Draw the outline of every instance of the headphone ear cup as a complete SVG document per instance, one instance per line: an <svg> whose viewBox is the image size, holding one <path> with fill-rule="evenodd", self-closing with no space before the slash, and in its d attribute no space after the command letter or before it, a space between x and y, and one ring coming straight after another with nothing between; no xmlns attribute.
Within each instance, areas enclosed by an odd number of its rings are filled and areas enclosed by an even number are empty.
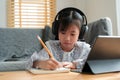
<svg viewBox="0 0 120 80"><path fill-rule="evenodd" d="M52 24L52 32L56 37L58 35L59 23L58 19L57 21L56 19Z"/></svg>
<svg viewBox="0 0 120 80"><path fill-rule="evenodd" d="M81 28L79 38L81 41L84 40L84 36L88 29L88 26L83 25Z"/></svg>

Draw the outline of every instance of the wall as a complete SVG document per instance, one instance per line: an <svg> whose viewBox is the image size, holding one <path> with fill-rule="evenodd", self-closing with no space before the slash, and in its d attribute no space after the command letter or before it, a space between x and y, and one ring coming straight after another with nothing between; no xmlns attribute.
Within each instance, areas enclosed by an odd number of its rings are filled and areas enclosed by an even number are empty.
<svg viewBox="0 0 120 80"><path fill-rule="evenodd" d="M116 6L117 12L116 10L117 14L116 12L117 18L117 23L118 29L117 29L119 37L120 35L120 0L116 0Z"/></svg>
<svg viewBox="0 0 120 80"><path fill-rule="evenodd" d="M56 2L57 12L66 7L75 7L80 9L84 11L85 10L84 7L85 9L84 0L56 0Z"/></svg>
<svg viewBox="0 0 120 80"><path fill-rule="evenodd" d="M88 20L88 23L94 21L103 17L110 17L111 21L112 21L113 29L113 35L117 35L118 34L117 29L117 25L116 10L116 5L115 7L116 3L116 0L57 0L57 6L56 4L57 8L57 12L63 8L65 7L69 7L69 6L78 8L83 11L86 15Z"/></svg>
<svg viewBox="0 0 120 80"><path fill-rule="evenodd" d="M113 35L117 35L118 31L117 33L117 23L116 19L117 21L116 16L116 8L115 4L116 0L56 0L56 5L57 9L56 7L57 12L66 7L74 7L78 8L83 11L86 15L88 19L88 22L91 22L96 20L102 17L110 17L112 21L113 25ZM7 27L7 15L6 17L7 13L7 7L6 9L7 3L6 5L7 1L8 0L0 0L0 10L1 8L0 13L0 27Z"/></svg>
<svg viewBox="0 0 120 80"><path fill-rule="evenodd" d="M7 10L6 5L7 7L6 3L8 3L6 1L8 0L0 0L0 27L6 27L7 25L7 15L6 17L7 13Z"/></svg>
<svg viewBox="0 0 120 80"><path fill-rule="evenodd" d="M115 3L116 5L116 0L86 0L86 2L85 2L87 7L86 8L87 17L89 22L91 22L102 17L110 17L111 20L113 25L113 34L116 35L117 35L118 31L117 33L117 24L116 11L116 7Z"/></svg>

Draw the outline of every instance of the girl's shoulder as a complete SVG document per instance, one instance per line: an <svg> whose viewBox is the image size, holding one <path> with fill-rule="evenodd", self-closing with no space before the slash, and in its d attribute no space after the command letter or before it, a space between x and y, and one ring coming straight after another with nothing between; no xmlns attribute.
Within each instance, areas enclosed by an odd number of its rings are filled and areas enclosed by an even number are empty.
<svg viewBox="0 0 120 80"><path fill-rule="evenodd" d="M50 41L46 41L45 44L48 45L59 45L59 40L48 40Z"/></svg>
<svg viewBox="0 0 120 80"><path fill-rule="evenodd" d="M75 44L77 45L75 46L77 51L79 52L84 51L87 55L91 49L90 45L88 43L79 41Z"/></svg>
<svg viewBox="0 0 120 80"><path fill-rule="evenodd" d="M85 42L77 41L76 44L77 47L88 47L89 49L90 45L89 44Z"/></svg>

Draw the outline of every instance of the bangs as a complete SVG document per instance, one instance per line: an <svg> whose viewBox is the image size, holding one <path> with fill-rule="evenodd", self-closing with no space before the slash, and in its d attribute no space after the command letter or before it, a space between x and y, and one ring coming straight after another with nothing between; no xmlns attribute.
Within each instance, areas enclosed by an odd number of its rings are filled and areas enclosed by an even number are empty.
<svg viewBox="0 0 120 80"><path fill-rule="evenodd" d="M71 25L76 25L79 29L81 25L81 24L79 20L75 20L67 19L69 20L65 19L61 21L63 22L60 23L59 31L66 31L70 26Z"/></svg>
<svg viewBox="0 0 120 80"><path fill-rule="evenodd" d="M59 23L60 21L59 27L59 31L65 31L69 28L67 27L70 27L70 25L76 25L80 30L82 23L82 16L78 13L75 11L66 11L65 13L60 15L59 18Z"/></svg>

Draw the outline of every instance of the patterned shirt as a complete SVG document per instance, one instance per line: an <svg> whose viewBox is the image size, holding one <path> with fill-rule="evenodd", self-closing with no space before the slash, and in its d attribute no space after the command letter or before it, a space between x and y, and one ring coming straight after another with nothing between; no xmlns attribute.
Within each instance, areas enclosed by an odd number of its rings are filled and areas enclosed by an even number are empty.
<svg viewBox="0 0 120 80"><path fill-rule="evenodd" d="M69 52L64 52L61 47L60 44L60 42L58 41L52 40L50 40L45 43L48 48L51 52L56 60L60 62L75 62L76 64L76 68L80 70L79 71L80 73L82 69L86 61L86 60L91 48L90 49L90 45L84 42L77 41L73 49ZM39 53L36 52L32 54L34 55L31 56L32 63L33 62L36 60L44 60L49 59L49 57L47 53L43 47L42 51L41 49Z"/></svg>

